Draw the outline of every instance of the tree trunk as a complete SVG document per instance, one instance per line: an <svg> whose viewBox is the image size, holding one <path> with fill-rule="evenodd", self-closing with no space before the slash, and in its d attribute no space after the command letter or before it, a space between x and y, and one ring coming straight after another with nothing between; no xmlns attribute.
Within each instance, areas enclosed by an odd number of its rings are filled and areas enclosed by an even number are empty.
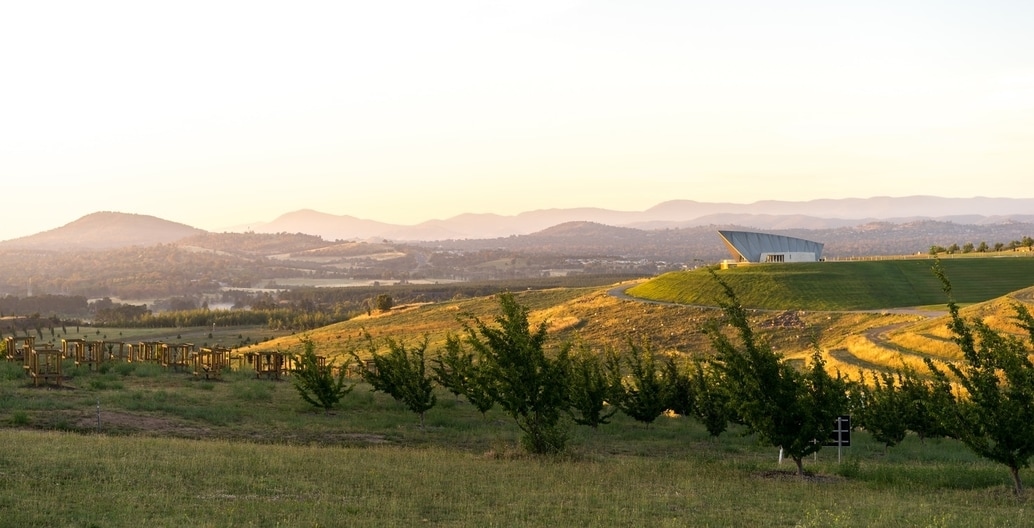
<svg viewBox="0 0 1034 528"><path fill-rule="evenodd" d="M1019 467L1010 467L1010 471L1013 479L1014 485L1014 493L1018 496L1022 494L1022 484L1019 473Z"/></svg>
<svg viewBox="0 0 1034 528"><path fill-rule="evenodd" d="M804 478L803 461L803 457L791 457L795 463L797 467L797 473L800 477Z"/></svg>

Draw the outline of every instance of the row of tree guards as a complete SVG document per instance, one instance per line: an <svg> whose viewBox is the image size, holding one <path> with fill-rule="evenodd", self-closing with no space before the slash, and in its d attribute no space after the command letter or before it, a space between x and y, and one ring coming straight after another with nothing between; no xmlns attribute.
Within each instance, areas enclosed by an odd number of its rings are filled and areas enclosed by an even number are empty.
<svg viewBox="0 0 1034 528"><path fill-rule="evenodd" d="M231 349L219 346L209 347L199 347L189 343L144 342L134 343L102 340L62 339L60 349L52 343L37 344L34 336L18 337L8 336L3 339L5 360L21 362L26 373L33 381L34 385L62 385L65 377L62 364L69 358L77 368L83 367L91 370L98 370L105 362L154 363L175 371L189 371L196 377L208 379L220 379L224 370L251 367L258 377L279 379L294 368L291 355L279 352L233 354Z"/></svg>

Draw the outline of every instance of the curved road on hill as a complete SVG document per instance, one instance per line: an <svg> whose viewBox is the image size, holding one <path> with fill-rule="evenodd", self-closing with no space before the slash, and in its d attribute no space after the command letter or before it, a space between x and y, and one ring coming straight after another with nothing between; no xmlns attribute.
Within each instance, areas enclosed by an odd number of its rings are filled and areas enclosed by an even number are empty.
<svg viewBox="0 0 1034 528"><path fill-rule="evenodd" d="M933 357L918 351L905 349L893 343L886 337L887 333L910 323L905 322L871 328L865 331L865 338L878 346L903 353L907 353L922 357ZM948 314L947 310L934 310L915 308L891 308L875 310L859 310L827 311L831 313L868 313L913 315L925 318L937 317ZM631 283L620 285L609 290L608 294L618 299L628 301L659 305L684 306L707 309L721 309L717 306L689 305L666 301L658 301L634 297L627 294L627 290L640 282ZM828 351L831 357L846 364L870 370L885 370L885 367L868 362L853 355L846 349L841 348ZM766 312L784 312L787 310L761 309ZM1034 292L1028 294L1034 301Z"/></svg>

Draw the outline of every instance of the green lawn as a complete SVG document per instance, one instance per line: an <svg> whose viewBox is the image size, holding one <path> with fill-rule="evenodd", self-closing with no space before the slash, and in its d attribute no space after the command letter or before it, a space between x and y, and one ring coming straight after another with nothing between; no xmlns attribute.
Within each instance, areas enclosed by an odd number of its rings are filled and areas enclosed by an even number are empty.
<svg viewBox="0 0 1034 528"><path fill-rule="evenodd" d="M719 275L733 288L742 303L747 307L771 309L845 310L879 309L944 304L947 299L933 271L934 259L911 259L849 262L828 262L747 266L719 271ZM1034 285L1034 257L1005 257L943 259L941 262L953 286L956 301L962 303L981 302ZM721 291L706 269L666 274L631 288L627 294L646 299L676 302L686 304L714 305Z"/></svg>

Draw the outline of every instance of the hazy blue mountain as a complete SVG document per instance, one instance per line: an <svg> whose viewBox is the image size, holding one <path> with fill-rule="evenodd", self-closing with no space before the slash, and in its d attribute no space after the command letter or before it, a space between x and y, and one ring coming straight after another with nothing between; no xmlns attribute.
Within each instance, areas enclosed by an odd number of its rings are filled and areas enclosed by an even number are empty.
<svg viewBox="0 0 1034 528"><path fill-rule="evenodd" d="M618 211L596 208L550 209L532 211L510 216L490 214L463 214L443 220L431 220L415 225L396 225L364 220L345 215L338 216L308 211L289 213L253 229L258 232L300 232L322 236L328 239L383 239L410 241L493 238L534 233L566 222L587 222L649 230L692 227L716 224L734 224L760 230L787 229L829 229L862 225L878 221L906 223L929 219L947 222L986 224L1011 221L1028 222L1034 220L1034 199L1000 198L944 198L929 196L887 197L810 200L798 202L782 201L762 201L749 204L709 203L686 200L667 201L644 211Z"/></svg>
<svg viewBox="0 0 1034 528"><path fill-rule="evenodd" d="M319 237L327 241L381 241L412 242L474 240L488 240L539 233L564 224L580 225L584 237L597 225L634 230L641 237L656 231L729 226L765 231L817 231L821 232L879 224L904 225L929 221L966 226L991 226L1034 223L1034 199L992 198L942 198L927 196L897 198L881 197L862 199L813 200L800 202L764 201L751 204L708 203L685 200L668 201L644 211L618 211L595 208L547 209L511 215L465 213L448 219L430 220L414 225L398 225L344 215L334 215L311 210L302 210L286 213L267 223L255 223L226 230L238 232L304 234ZM56 229L0 243L0 249L96 249L168 243L206 231L151 216L99 211ZM665 237L650 235L653 243Z"/></svg>

